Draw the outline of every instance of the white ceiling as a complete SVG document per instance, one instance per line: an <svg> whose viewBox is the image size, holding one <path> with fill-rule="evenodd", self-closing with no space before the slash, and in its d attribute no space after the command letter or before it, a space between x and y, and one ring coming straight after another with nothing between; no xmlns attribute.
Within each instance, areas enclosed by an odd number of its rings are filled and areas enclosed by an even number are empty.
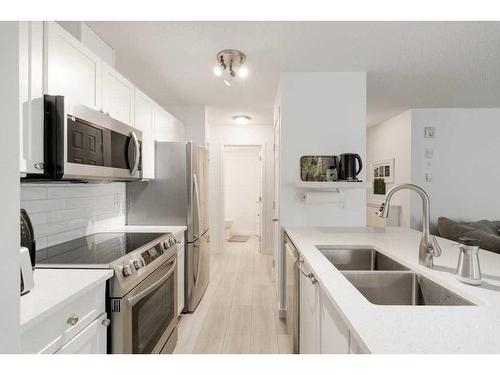
<svg viewBox="0 0 500 375"><path fill-rule="evenodd" d="M272 124L272 110L280 71L367 71L367 124L373 125L409 108L436 107L500 107L500 22L87 22L91 27L116 50L116 68L162 104L205 104L209 106L209 124L229 124L234 114L248 114L255 119L253 124ZM250 75L246 80L227 88L212 72L217 52L227 48L236 48L246 53Z"/></svg>

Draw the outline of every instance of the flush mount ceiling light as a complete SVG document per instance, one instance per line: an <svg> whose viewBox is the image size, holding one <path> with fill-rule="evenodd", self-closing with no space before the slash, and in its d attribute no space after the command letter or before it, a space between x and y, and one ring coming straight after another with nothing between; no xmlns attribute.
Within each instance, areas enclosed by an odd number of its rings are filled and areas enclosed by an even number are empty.
<svg viewBox="0 0 500 375"><path fill-rule="evenodd" d="M248 75L248 69L244 64L246 60L246 57L244 53L240 51L232 49L228 49L222 51L217 54L217 60L218 64L213 70L214 74L219 77L222 77L224 82L227 86L231 86L233 79L237 76L241 78L246 78Z"/></svg>
<svg viewBox="0 0 500 375"><path fill-rule="evenodd" d="M250 116L242 115L235 115L237 116L233 116L233 120L234 120L236 124L241 125L247 125L251 119L251 117Z"/></svg>

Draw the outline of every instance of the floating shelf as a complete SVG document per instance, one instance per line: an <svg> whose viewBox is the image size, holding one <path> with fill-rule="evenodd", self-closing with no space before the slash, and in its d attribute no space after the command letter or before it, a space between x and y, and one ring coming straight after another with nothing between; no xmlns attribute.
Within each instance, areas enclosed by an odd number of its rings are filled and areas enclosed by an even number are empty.
<svg viewBox="0 0 500 375"><path fill-rule="evenodd" d="M322 182L310 181L300 181L296 183L296 187L300 189L306 190L317 191L337 191L351 189L367 189L372 185L368 182L346 181Z"/></svg>

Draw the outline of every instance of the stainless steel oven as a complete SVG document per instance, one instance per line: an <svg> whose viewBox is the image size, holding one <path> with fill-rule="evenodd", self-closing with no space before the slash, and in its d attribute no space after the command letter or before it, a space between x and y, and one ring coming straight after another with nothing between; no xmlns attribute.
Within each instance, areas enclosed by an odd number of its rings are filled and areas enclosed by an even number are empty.
<svg viewBox="0 0 500 375"><path fill-rule="evenodd" d="M110 303L112 326L111 333L112 353L130 353L134 354L165 353L172 353L177 340L177 331L176 327L178 319L177 306L177 256L173 255L122 298L111 298Z"/></svg>
<svg viewBox="0 0 500 375"><path fill-rule="evenodd" d="M44 95L44 162L34 167L44 172L40 174L28 174L22 181L45 180L78 180L125 181L142 179L141 152L142 132L136 129L110 117L106 114L73 102L68 97Z"/></svg>

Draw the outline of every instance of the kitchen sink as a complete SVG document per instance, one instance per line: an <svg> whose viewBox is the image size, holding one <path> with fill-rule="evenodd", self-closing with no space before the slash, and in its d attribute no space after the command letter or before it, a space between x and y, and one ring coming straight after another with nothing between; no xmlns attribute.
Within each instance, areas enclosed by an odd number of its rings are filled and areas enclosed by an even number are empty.
<svg viewBox="0 0 500 375"><path fill-rule="evenodd" d="M318 249L339 271L350 270L360 270L383 271L408 271L409 269L391 258L373 249L334 249L326 247L318 247Z"/></svg>
<svg viewBox="0 0 500 375"><path fill-rule="evenodd" d="M415 306L419 305L442 306L469 306L473 304L444 287L420 275L410 271L389 272L385 271L374 272L372 271L343 271L342 273L351 283L369 302L379 305L410 305Z"/></svg>

